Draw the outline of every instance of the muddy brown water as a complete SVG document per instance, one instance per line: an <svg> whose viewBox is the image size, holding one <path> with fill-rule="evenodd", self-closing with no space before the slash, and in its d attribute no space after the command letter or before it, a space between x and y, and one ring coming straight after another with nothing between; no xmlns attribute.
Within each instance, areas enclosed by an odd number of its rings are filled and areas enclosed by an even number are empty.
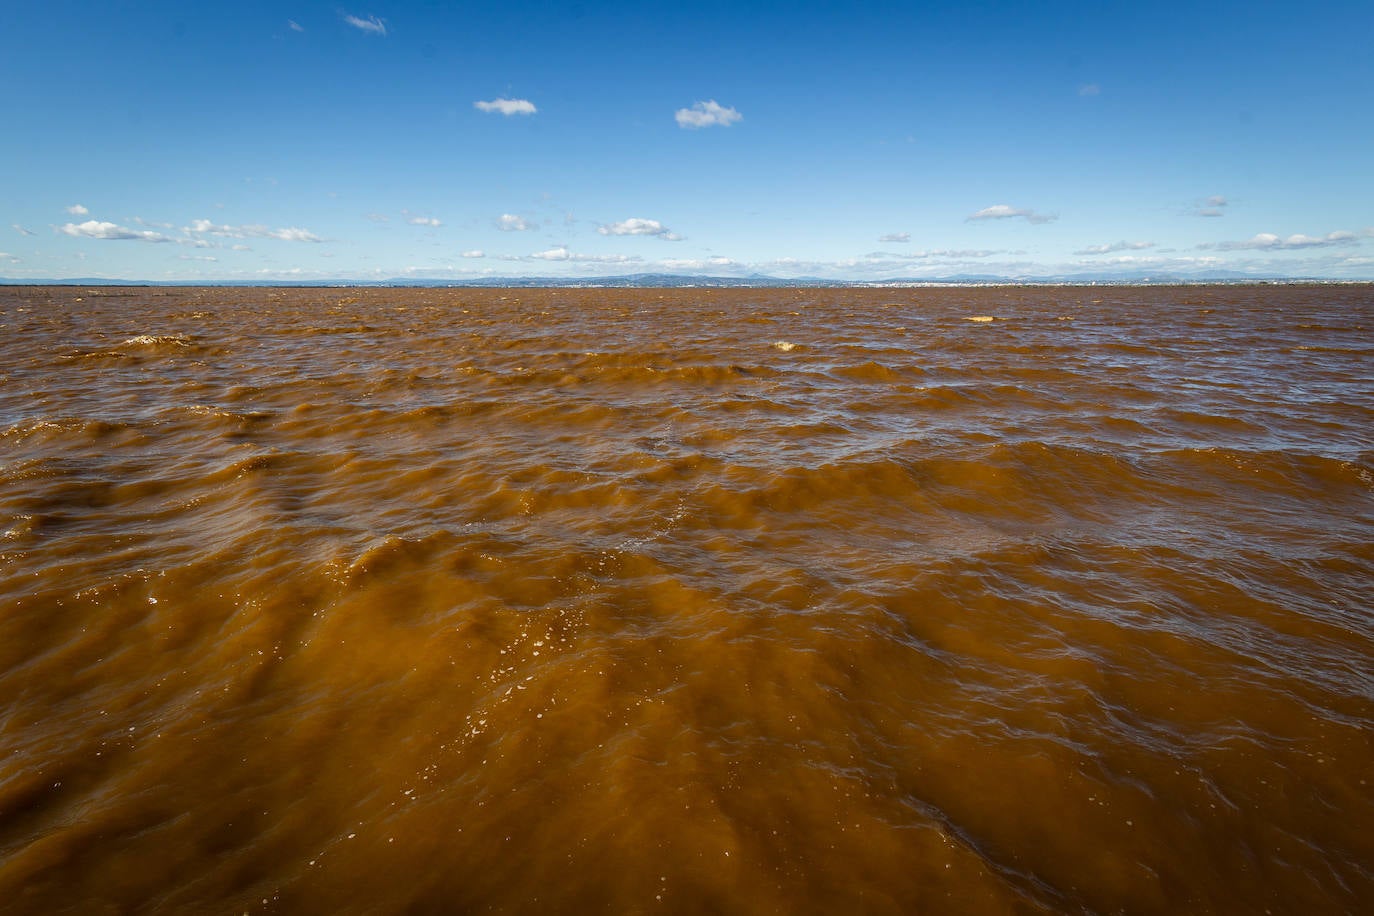
<svg viewBox="0 0 1374 916"><path fill-rule="evenodd" d="M625 290L0 288L0 909L9 912L1250 913L1370 912L1374 901L1374 288L1333 285L1111 288Z"/></svg>

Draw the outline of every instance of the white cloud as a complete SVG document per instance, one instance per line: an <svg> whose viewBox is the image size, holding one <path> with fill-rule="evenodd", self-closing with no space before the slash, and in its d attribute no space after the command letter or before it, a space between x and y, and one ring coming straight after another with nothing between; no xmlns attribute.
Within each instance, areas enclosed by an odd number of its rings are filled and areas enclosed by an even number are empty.
<svg viewBox="0 0 1374 916"><path fill-rule="evenodd" d="M389 222L389 217L383 214L377 213L370 213L365 214L365 218L373 222L380 223L384 223Z"/></svg>
<svg viewBox="0 0 1374 916"><path fill-rule="evenodd" d="M717 256L718 257L690 259L663 259L657 262L660 267L670 270L696 270L730 268L744 266L730 258Z"/></svg>
<svg viewBox="0 0 1374 916"><path fill-rule="evenodd" d="M675 119L680 127L694 129L712 126L728 126L742 120L742 115L732 107L723 107L714 100L695 103L692 107L676 110Z"/></svg>
<svg viewBox="0 0 1374 916"><path fill-rule="evenodd" d="M346 23L362 31L386 37L387 33L385 22L374 15L369 15L366 19L350 14L343 14L343 18Z"/></svg>
<svg viewBox="0 0 1374 916"><path fill-rule="evenodd" d="M1041 214L1029 209L1014 208L1004 204L1000 204L985 208L967 217L965 221L990 220L997 220L1021 217L1033 224L1042 224L1056 220L1058 215L1050 214L1051 215Z"/></svg>
<svg viewBox="0 0 1374 916"><path fill-rule="evenodd" d="M441 226L442 222L437 218L418 216L412 216L407 221L410 225L437 227Z"/></svg>
<svg viewBox="0 0 1374 916"><path fill-rule="evenodd" d="M231 246L231 251L252 251L252 247L242 244L236 244Z"/></svg>
<svg viewBox="0 0 1374 916"><path fill-rule="evenodd" d="M1355 233L1347 231L1335 231L1323 236L1313 237L1302 234L1294 234L1286 238L1270 233L1260 233L1247 240L1200 244L1196 247L1205 250L1290 250L1358 244L1358 238Z"/></svg>
<svg viewBox="0 0 1374 916"><path fill-rule="evenodd" d="M67 223L57 230L68 236L107 240L126 240L156 243L168 243L174 240L162 234L148 230L135 230L112 223L92 220L77 224Z"/></svg>
<svg viewBox="0 0 1374 916"><path fill-rule="evenodd" d="M623 236L628 235L651 236L667 241L679 241L683 237L671 231L656 220L637 218L632 218L612 224L598 226L598 234L609 236Z"/></svg>
<svg viewBox="0 0 1374 916"><path fill-rule="evenodd" d="M573 253L565 246L558 247L529 255L529 259L568 262L605 263L627 263L636 262L642 259L634 256L616 255L590 255Z"/></svg>
<svg viewBox="0 0 1374 916"><path fill-rule="evenodd" d="M1088 259L1081 259L1071 263L1058 266L1061 271L1070 273L1088 271L1099 274L1104 271L1141 270L1174 272L1175 271L1191 271L1222 266L1222 260L1218 258L1172 258L1155 255L1117 255L1109 257L1095 257ZM1226 265L1229 270L1235 265Z"/></svg>
<svg viewBox="0 0 1374 916"><path fill-rule="evenodd" d="M1206 218L1217 218L1225 215L1224 209L1228 206L1228 199L1221 195L1212 195L1195 208L1193 212L1195 216Z"/></svg>
<svg viewBox="0 0 1374 916"><path fill-rule="evenodd" d="M503 231L530 231L538 229L538 224L529 222L517 215L511 214L502 214L496 221L497 228Z"/></svg>
<svg viewBox="0 0 1374 916"><path fill-rule="evenodd" d="M89 210L81 204L75 204L65 208L66 212L75 216L83 216L89 214Z"/></svg>
<svg viewBox="0 0 1374 916"><path fill-rule="evenodd" d="M1139 241L1130 242L1123 240L1113 243L1089 246L1073 253L1079 255L1094 255L1125 251L1142 250L1155 247L1155 243Z"/></svg>
<svg viewBox="0 0 1374 916"><path fill-rule="evenodd" d="M906 243L910 241L910 233L906 232L898 232L896 233L888 233L877 238L878 242L902 243Z"/></svg>
<svg viewBox="0 0 1374 916"><path fill-rule="evenodd" d="M290 227L267 231L265 237L274 238L289 241L296 241L317 243L322 242L322 238L307 230L296 227Z"/></svg>
<svg viewBox="0 0 1374 916"><path fill-rule="evenodd" d="M859 259L853 259L847 262L852 265L869 264L880 262L941 259L963 260L989 257L995 255L1012 253L1021 254L1025 252L1009 252L1002 250L961 249L936 249L915 251L905 254L885 252L872 252Z"/></svg>
<svg viewBox="0 0 1374 916"><path fill-rule="evenodd" d="M476 259L485 257L485 252L481 250L470 250L462 253L462 257L467 258Z"/></svg>
<svg viewBox="0 0 1374 916"><path fill-rule="evenodd" d="M288 26L292 31L299 32L304 32L305 30L303 27L293 20L288 20Z"/></svg>
<svg viewBox="0 0 1374 916"><path fill-rule="evenodd" d="M531 115L538 112L536 106L528 100L498 98L491 101L475 101L473 106L484 112L497 112L505 116L518 115Z"/></svg>
<svg viewBox="0 0 1374 916"><path fill-rule="evenodd" d="M229 238L273 238L286 241L315 242L324 242L322 238L306 229L295 227L272 229L266 226L257 224L237 226L215 224L207 219L197 219L188 227L184 227L182 231L191 235L210 235Z"/></svg>
<svg viewBox="0 0 1374 916"><path fill-rule="evenodd" d="M1101 91L1101 87L1095 83L1088 83L1080 86L1077 94L1081 97L1090 97L1100 95Z"/></svg>
<svg viewBox="0 0 1374 916"><path fill-rule="evenodd" d="M26 228L16 223L15 224L11 224L13 229L22 236L32 236L36 234L35 231Z"/></svg>
<svg viewBox="0 0 1374 916"><path fill-rule="evenodd" d="M983 258L999 254L1008 254L1003 250L946 249L935 249L935 250L915 252L910 257L921 259L941 258L958 259Z"/></svg>
<svg viewBox="0 0 1374 916"><path fill-rule="evenodd" d="M178 260L190 261L217 262L219 258L212 256L177 255Z"/></svg>

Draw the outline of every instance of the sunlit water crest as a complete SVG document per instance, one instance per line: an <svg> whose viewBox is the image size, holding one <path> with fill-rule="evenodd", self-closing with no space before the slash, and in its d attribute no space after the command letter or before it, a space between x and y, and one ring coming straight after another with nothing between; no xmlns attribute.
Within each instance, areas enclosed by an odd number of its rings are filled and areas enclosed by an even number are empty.
<svg viewBox="0 0 1374 916"><path fill-rule="evenodd" d="M1374 293L1369 286L1132 288L589 290L0 288L0 908L8 912L1006 912L1311 913L1374 909L1374 377Z"/></svg>

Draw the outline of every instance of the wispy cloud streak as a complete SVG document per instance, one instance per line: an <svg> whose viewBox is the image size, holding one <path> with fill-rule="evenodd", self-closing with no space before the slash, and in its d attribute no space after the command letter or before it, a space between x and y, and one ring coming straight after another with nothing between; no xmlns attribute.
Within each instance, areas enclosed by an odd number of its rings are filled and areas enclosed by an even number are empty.
<svg viewBox="0 0 1374 916"><path fill-rule="evenodd" d="M343 14L343 19L347 24L367 33L383 36L387 36L387 29L384 21L373 15L364 18L349 14Z"/></svg>
<svg viewBox="0 0 1374 916"><path fill-rule="evenodd" d="M248 238L271 238L280 240L319 243L325 240L311 231L298 227L288 227L273 229L264 225L253 224L239 226L215 224L209 220L197 219L188 227L184 227L182 231L192 236L209 235L220 237L241 239Z"/></svg>
<svg viewBox="0 0 1374 916"><path fill-rule="evenodd" d="M1284 238L1272 233L1260 233L1247 240L1241 241L1226 241L1214 243L1204 243L1197 246L1201 250L1231 251L1238 250L1293 250L1352 245L1359 244L1359 236L1350 231L1335 231L1323 236L1314 237L1301 234L1295 234Z"/></svg>
<svg viewBox="0 0 1374 916"><path fill-rule="evenodd" d="M1004 204L1000 204L985 208L967 217L966 221L1000 220L1004 219L1023 218L1032 224L1043 224L1057 220L1057 214L1042 214L1030 209L1016 208Z"/></svg>
<svg viewBox="0 0 1374 916"><path fill-rule="evenodd" d="M1123 240L1113 243L1091 246L1075 251L1075 255L1098 255L1124 251L1144 250L1155 247L1155 243L1143 241L1127 241Z"/></svg>

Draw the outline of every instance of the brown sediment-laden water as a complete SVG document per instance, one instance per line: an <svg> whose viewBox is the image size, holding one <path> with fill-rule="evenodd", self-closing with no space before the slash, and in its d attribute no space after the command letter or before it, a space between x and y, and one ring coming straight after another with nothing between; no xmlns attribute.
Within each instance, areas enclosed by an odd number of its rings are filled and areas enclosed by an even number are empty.
<svg viewBox="0 0 1374 916"><path fill-rule="evenodd" d="M1374 892L1374 287L1288 286L857 289L450 289L0 288L0 911L57 912L1159 913L1370 912Z"/></svg>

